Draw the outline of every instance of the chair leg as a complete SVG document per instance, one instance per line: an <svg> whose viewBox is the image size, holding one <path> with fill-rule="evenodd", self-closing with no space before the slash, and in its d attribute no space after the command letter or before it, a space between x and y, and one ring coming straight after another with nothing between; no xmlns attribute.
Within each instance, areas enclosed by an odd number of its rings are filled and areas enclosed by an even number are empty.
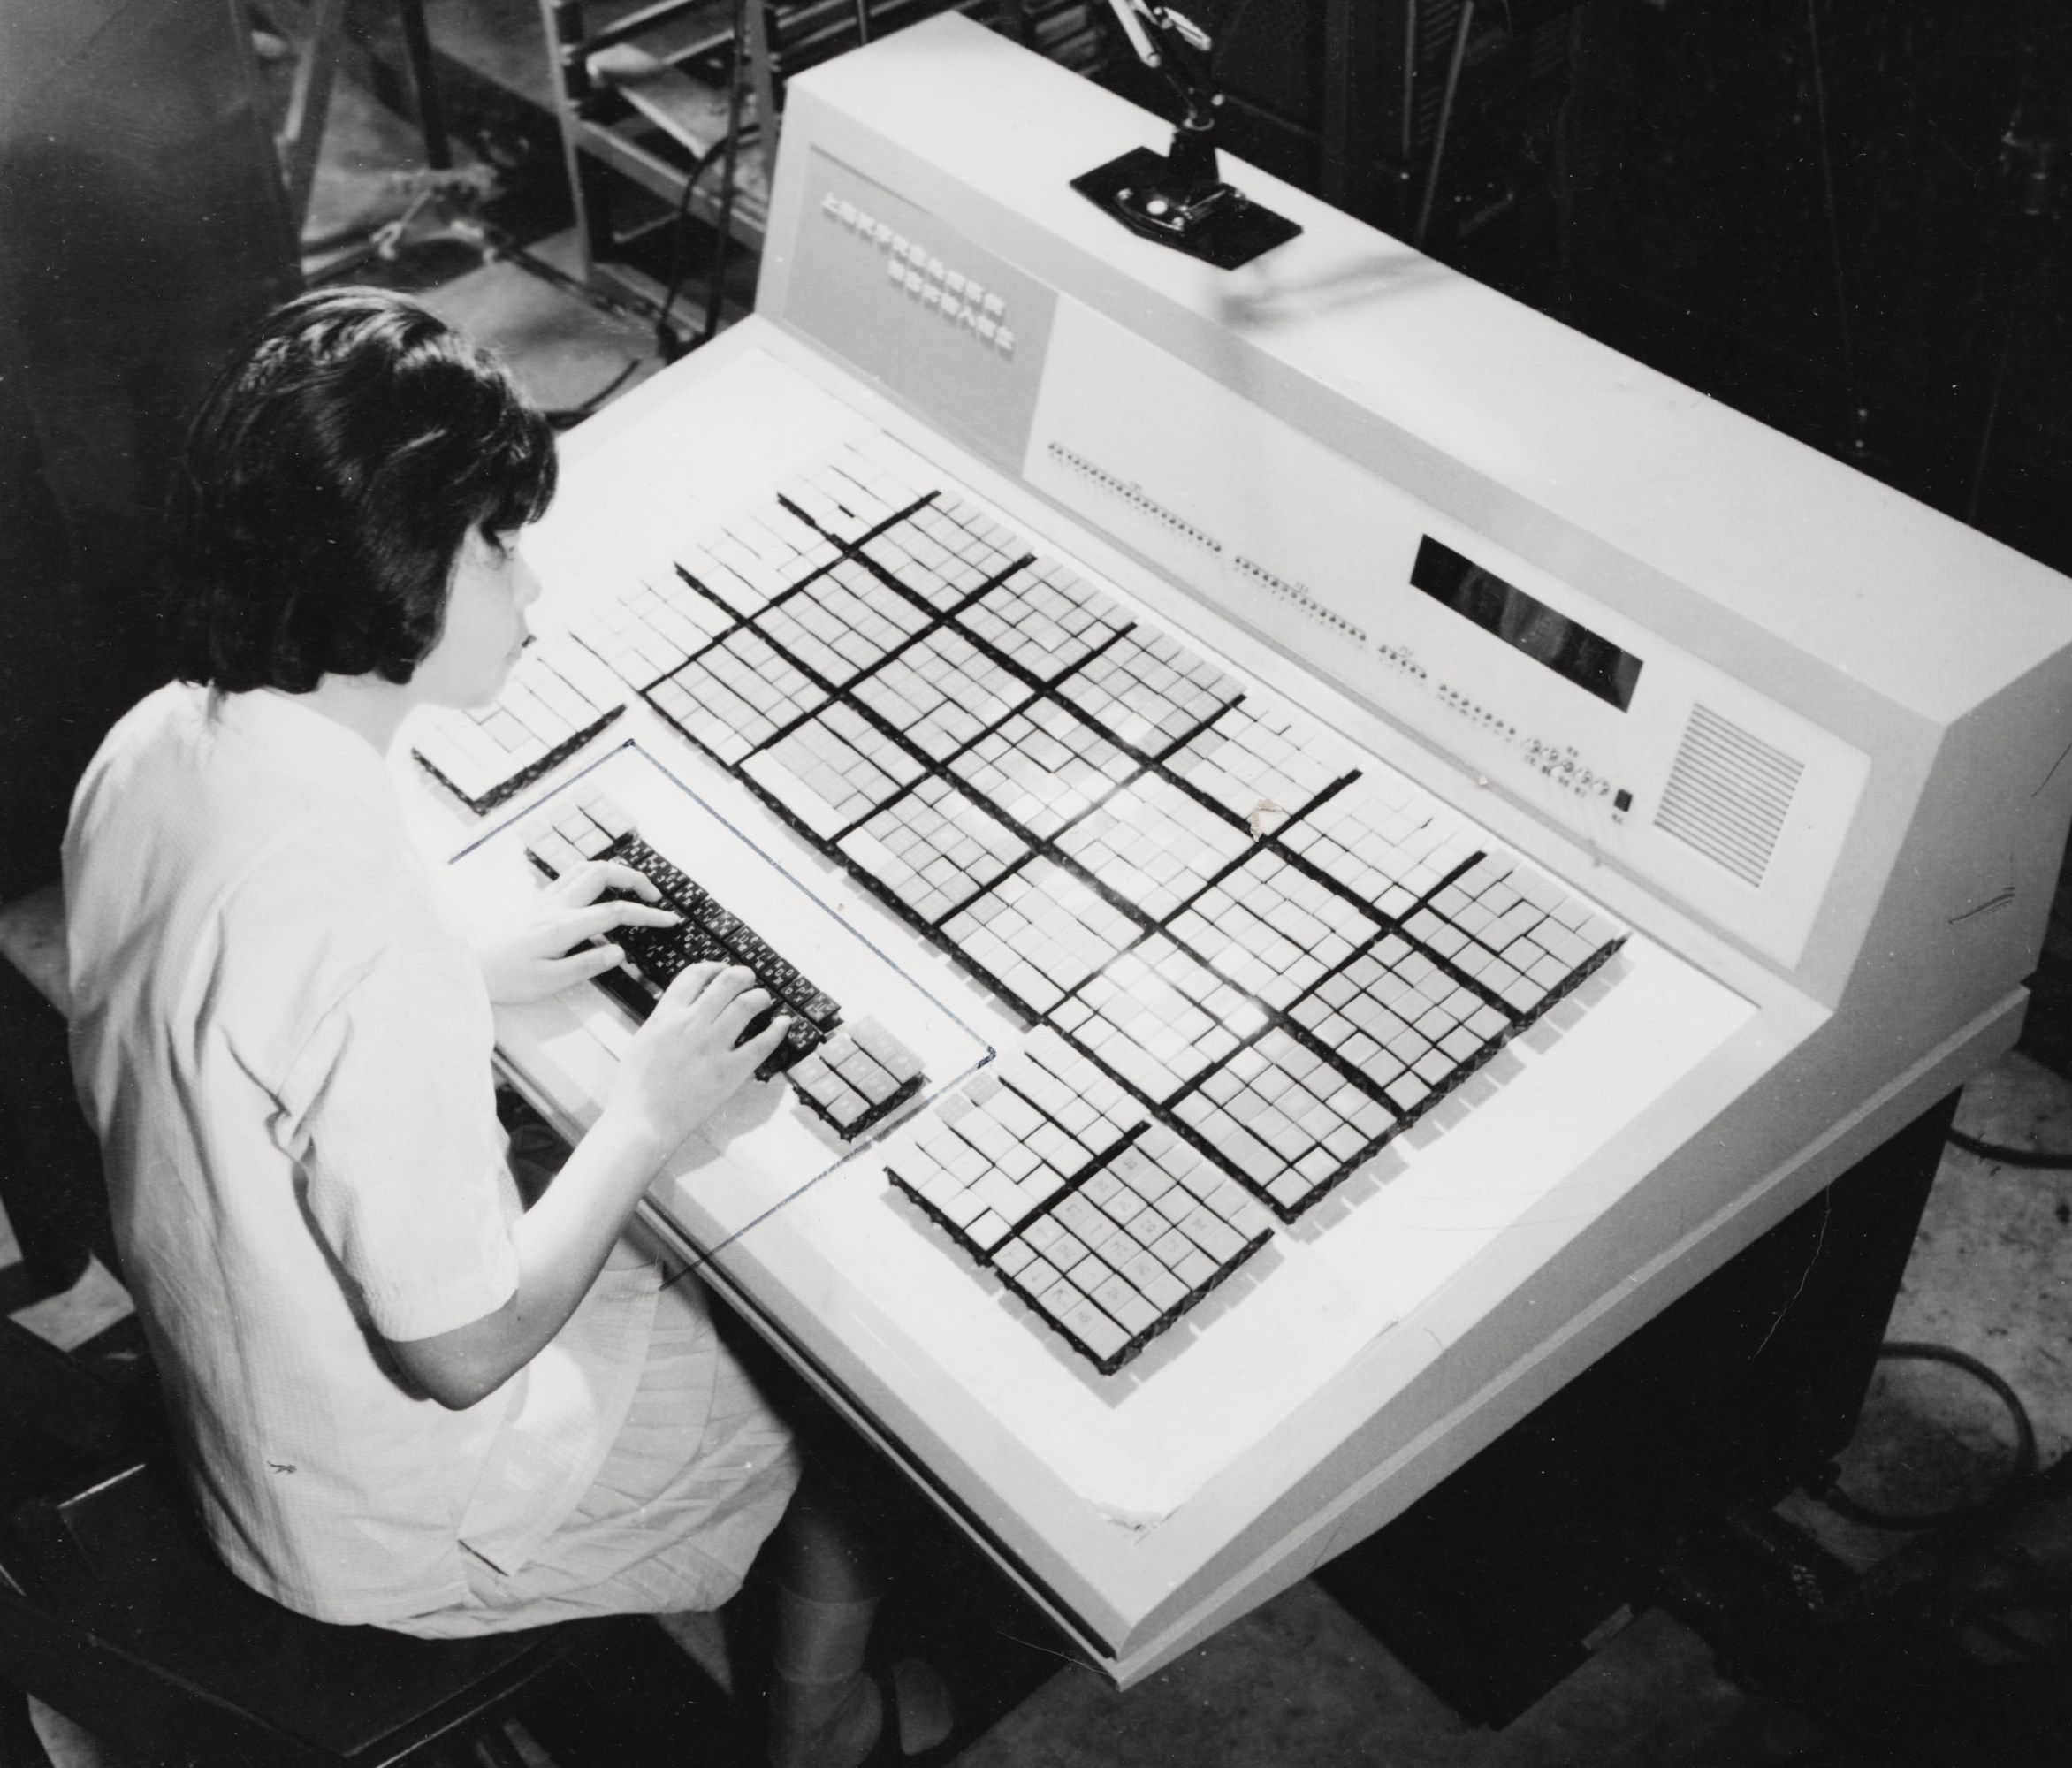
<svg viewBox="0 0 2072 1768"><path fill-rule="evenodd" d="M31 1719L27 1695L10 1685L0 1683L0 1768L54 1768Z"/></svg>
<svg viewBox="0 0 2072 1768"><path fill-rule="evenodd" d="M319 0L309 41L296 67L286 119L279 141L291 217L300 237L304 225L320 154L343 36L347 0Z"/></svg>

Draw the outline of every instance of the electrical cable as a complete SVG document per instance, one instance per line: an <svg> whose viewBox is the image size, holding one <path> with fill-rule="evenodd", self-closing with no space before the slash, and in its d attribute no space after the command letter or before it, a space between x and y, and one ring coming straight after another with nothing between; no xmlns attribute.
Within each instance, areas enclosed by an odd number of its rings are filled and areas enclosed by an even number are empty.
<svg viewBox="0 0 2072 1768"><path fill-rule="evenodd" d="M745 99L747 57L744 48L748 0L735 0L728 95L728 107L722 177L703 330L698 341L701 345L715 336L723 316L724 278L731 238L732 219L737 192L737 158L743 131L742 112ZM766 126L774 126L773 118L762 119Z"/></svg>
<svg viewBox="0 0 2072 1768"><path fill-rule="evenodd" d="M571 427L591 415L622 385L640 367L644 359L637 357L628 360L614 377L596 392L575 406L545 410L544 414L551 426L557 431Z"/></svg>
<svg viewBox="0 0 2072 1768"><path fill-rule="evenodd" d="M1808 1481L1806 1490L1837 1513L1861 1524L1887 1530L1914 1532L1975 1518L1994 1512L2038 1477L2038 1456L2034 1428L2022 1400L2009 1383L1983 1361L1946 1345L1909 1341L1888 1341L1878 1348L1879 1360L1929 1361L1953 1366L1983 1383L2004 1403L2015 1427L2016 1442L2013 1466L1996 1490L1984 1498L1927 1513L1885 1513L1852 1498L1839 1486L1839 1469L1831 1462L1817 1481Z"/></svg>
<svg viewBox="0 0 2072 1768"><path fill-rule="evenodd" d="M742 134L756 133L760 125L743 126L739 114L738 65L731 82L727 133L695 163L686 174L671 224L671 266L668 280L654 321L654 354L667 363L682 355L668 328L669 318L687 268L682 244L682 229L697 183L713 164L724 163L729 170L720 203L719 244L715 249L715 276L724 268L723 245L731 225L732 168ZM629 360L612 380L577 406L547 412L549 422L557 429L568 427L590 415L625 383L640 365L640 359ZM710 306L697 343L705 342L715 328ZM742 6L737 8L736 24L744 23Z"/></svg>
<svg viewBox="0 0 2072 1768"><path fill-rule="evenodd" d="M1211 52L1213 71L1213 57L1236 33L1252 10L1255 0L1238 0L1228 17L1219 22L1214 34L1214 42Z"/></svg>
<svg viewBox="0 0 2072 1768"><path fill-rule="evenodd" d="M1952 1127L1946 1133L1946 1139L1950 1145L1977 1157L2011 1166L2032 1170L2072 1170L2072 1150L2025 1149L1974 1138Z"/></svg>
<svg viewBox="0 0 2072 1768"><path fill-rule="evenodd" d="M1586 34L1587 9L1579 6L1568 17L1565 48L1569 77L1552 125L1550 179L1556 217L1556 258L1558 269L1568 280L1564 293L1573 306L1573 288L1576 179L1573 137L1574 111L1581 82L1575 75Z"/></svg>
<svg viewBox="0 0 2072 1768"><path fill-rule="evenodd" d="M722 163L722 150L737 124L730 107L728 135L694 162L686 177L672 218L670 271L655 323L657 354L666 361L674 361L679 354L667 330L669 317L688 267L682 248L682 230L697 184L709 169ZM748 133L758 133L760 125L750 125Z"/></svg>
<svg viewBox="0 0 2072 1768"><path fill-rule="evenodd" d="M2024 328L2034 292L2042 285L2047 257L2043 248L2052 233L2048 227L2031 227L2016 266L2007 276L2007 296L2005 324L1988 403L1977 448L1963 520L1976 527L1984 495L2002 401L2013 376L2012 371L2026 341ZM2002 135L2003 149L2012 152L2021 141L2022 110L2019 104ZM2038 222L2047 218L2047 196L2038 196L2022 204L2021 211ZM2047 179L2048 160L2043 160L2034 174Z"/></svg>
<svg viewBox="0 0 2072 1768"><path fill-rule="evenodd" d="M1847 434L1851 452L1860 458L1865 451L1864 424L1869 412L1861 402L1849 292L1843 258L1817 0L1806 0L1806 20L1824 213L1840 343Z"/></svg>
<svg viewBox="0 0 2072 1768"><path fill-rule="evenodd" d="M1443 93L1429 164L1412 243L1421 250L1426 239L1445 152L1459 84L1472 33L1477 0L1463 0Z"/></svg>

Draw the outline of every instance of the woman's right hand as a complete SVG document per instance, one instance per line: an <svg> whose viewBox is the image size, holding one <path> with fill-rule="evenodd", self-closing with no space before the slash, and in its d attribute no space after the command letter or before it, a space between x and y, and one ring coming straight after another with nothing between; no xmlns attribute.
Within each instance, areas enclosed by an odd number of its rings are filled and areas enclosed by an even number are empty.
<svg viewBox="0 0 2072 1768"><path fill-rule="evenodd" d="M771 1000L749 970L707 963L689 968L676 978L628 1047L602 1114L544 1194L514 1223L509 1236L519 1263L518 1287L494 1312L428 1338L388 1341L399 1367L432 1399L454 1409L474 1406L525 1365L561 1330L590 1289L638 1200L669 1153L734 1093L784 1036L788 1023L781 1018L738 1049L735 1040Z"/></svg>
<svg viewBox="0 0 2072 1768"><path fill-rule="evenodd" d="M674 979L625 1051L606 1108L651 1140L659 1161L733 1094L784 1038L790 1021L781 1014L754 1039L735 1048L735 1040L773 999L746 967L705 963L689 966Z"/></svg>

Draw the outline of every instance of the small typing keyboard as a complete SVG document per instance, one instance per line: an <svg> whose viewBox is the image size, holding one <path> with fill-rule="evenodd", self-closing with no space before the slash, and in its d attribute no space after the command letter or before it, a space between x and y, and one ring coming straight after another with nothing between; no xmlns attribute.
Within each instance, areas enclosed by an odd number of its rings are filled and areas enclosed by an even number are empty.
<svg viewBox="0 0 2072 1768"><path fill-rule="evenodd" d="M495 704L476 713L428 711L413 743L413 753L419 765L477 815L484 815L574 755L622 713L623 702L599 706L536 645L527 648Z"/></svg>
<svg viewBox="0 0 2072 1768"><path fill-rule="evenodd" d="M661 905L682 917L675 927L621 926L611 935L626 955L626 964L598 979L600 987L644 1020L676 975L695 964L709 961L748 967L773 1001L746 1026L739 1042L747 1042L765 1030L780 1012L790 1017L784 1039L757 1069L758 1078L788 1069L824 1044L842 1019L841 1008L740 918L641 838L624 812L595 790L582 794L522 831L526 851L535 866L551 879L590 860L614 861L635 868L657 887ZM634 892L613 888L602 893L600 901L632 900Z"/></svg>
<svg viewBox="0 0 2072 1768"><path fill-rule="evenodd" d="M1609 961L1626 935L1606 918L1392 770L1362 764L1310 718L1270 703L930 478L925 463L881 435L834 450L596 605L572 634L653 710L1019 1013L1032 1027L1027 1042L890 1143L887 1172L896 1189L1105 1374L1120 1368L1270 1240L1273 1222L1293 1223Z"/></svg>

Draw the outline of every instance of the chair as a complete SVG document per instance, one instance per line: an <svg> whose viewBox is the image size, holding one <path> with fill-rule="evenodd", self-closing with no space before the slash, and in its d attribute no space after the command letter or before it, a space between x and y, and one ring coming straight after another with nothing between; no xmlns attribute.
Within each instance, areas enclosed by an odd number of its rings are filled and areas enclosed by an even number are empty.
<svg viewBox="0 0 2072 1768"><path fill-rule="evenodd" d="M27 1275L38 1291L64 1290L80 1276L91 1250L111 1269L118 1269L102 1185L99 1148L76 1101L69 1065L65 1010L67 1005L63 902L54 882L0 906L0 1199L21 1249Z"/></svg>
<svg viewBox="0 0 2072 1768"><path fill-rule="evenodd" d="M715 1686L643 1617L603 1618L470 1641L426 1642L370 1627L331 1626L292 1612L243 1585L217 1562L179 1493L149 1367L99 1372L0 1315L0 1768L49 1768L26 1715L31 1694L144 1763L289 1768L400 1768L441 1764L526 1768L503 1727L514 1717L561 1768L682 1768L689 1738L712 1768L750 1759L738 1715ZM115 1261L96 1145L72 1098L66 1054L63 902L55 886L0 908L0 1045L16 1137L9 1210L33 1201L55 1284L68 1281L89 1247Z"/></svg>
<svg viewBox="0 0 2072 1768"><path fill-rule="evenodd" d="M524 1764L504 1725L513 1718L565 1768L683 1759L689 1737L714 1764L744 1759L737 1719L722 1696L644 1619L588 1620L462 1642L423 1642L375 1627L328 1625L291 1612L243 1585L217 1563L188 1513L167 1465L141 1444L118 1398L71 1358L0 1320L0 1503L12 1507L12 1527L0 1535L0 1764L5 1764L11 1725L20 1746L19 1701L7 1701L8 1686L34 1696L144 1762L311 1768L406 1768L406 1764Z"/></svg>
<svg viewBox="0 0 2072 1768"><path fill-rule="evenodd" d="M337 72L345 45L350 0L313 0L296 66L286 116L276 138L292 224L298 240L304 232ZM427 166L436 172L452 168L453 155L433 70L432 51L423 0L392 0Z"/></svg>

